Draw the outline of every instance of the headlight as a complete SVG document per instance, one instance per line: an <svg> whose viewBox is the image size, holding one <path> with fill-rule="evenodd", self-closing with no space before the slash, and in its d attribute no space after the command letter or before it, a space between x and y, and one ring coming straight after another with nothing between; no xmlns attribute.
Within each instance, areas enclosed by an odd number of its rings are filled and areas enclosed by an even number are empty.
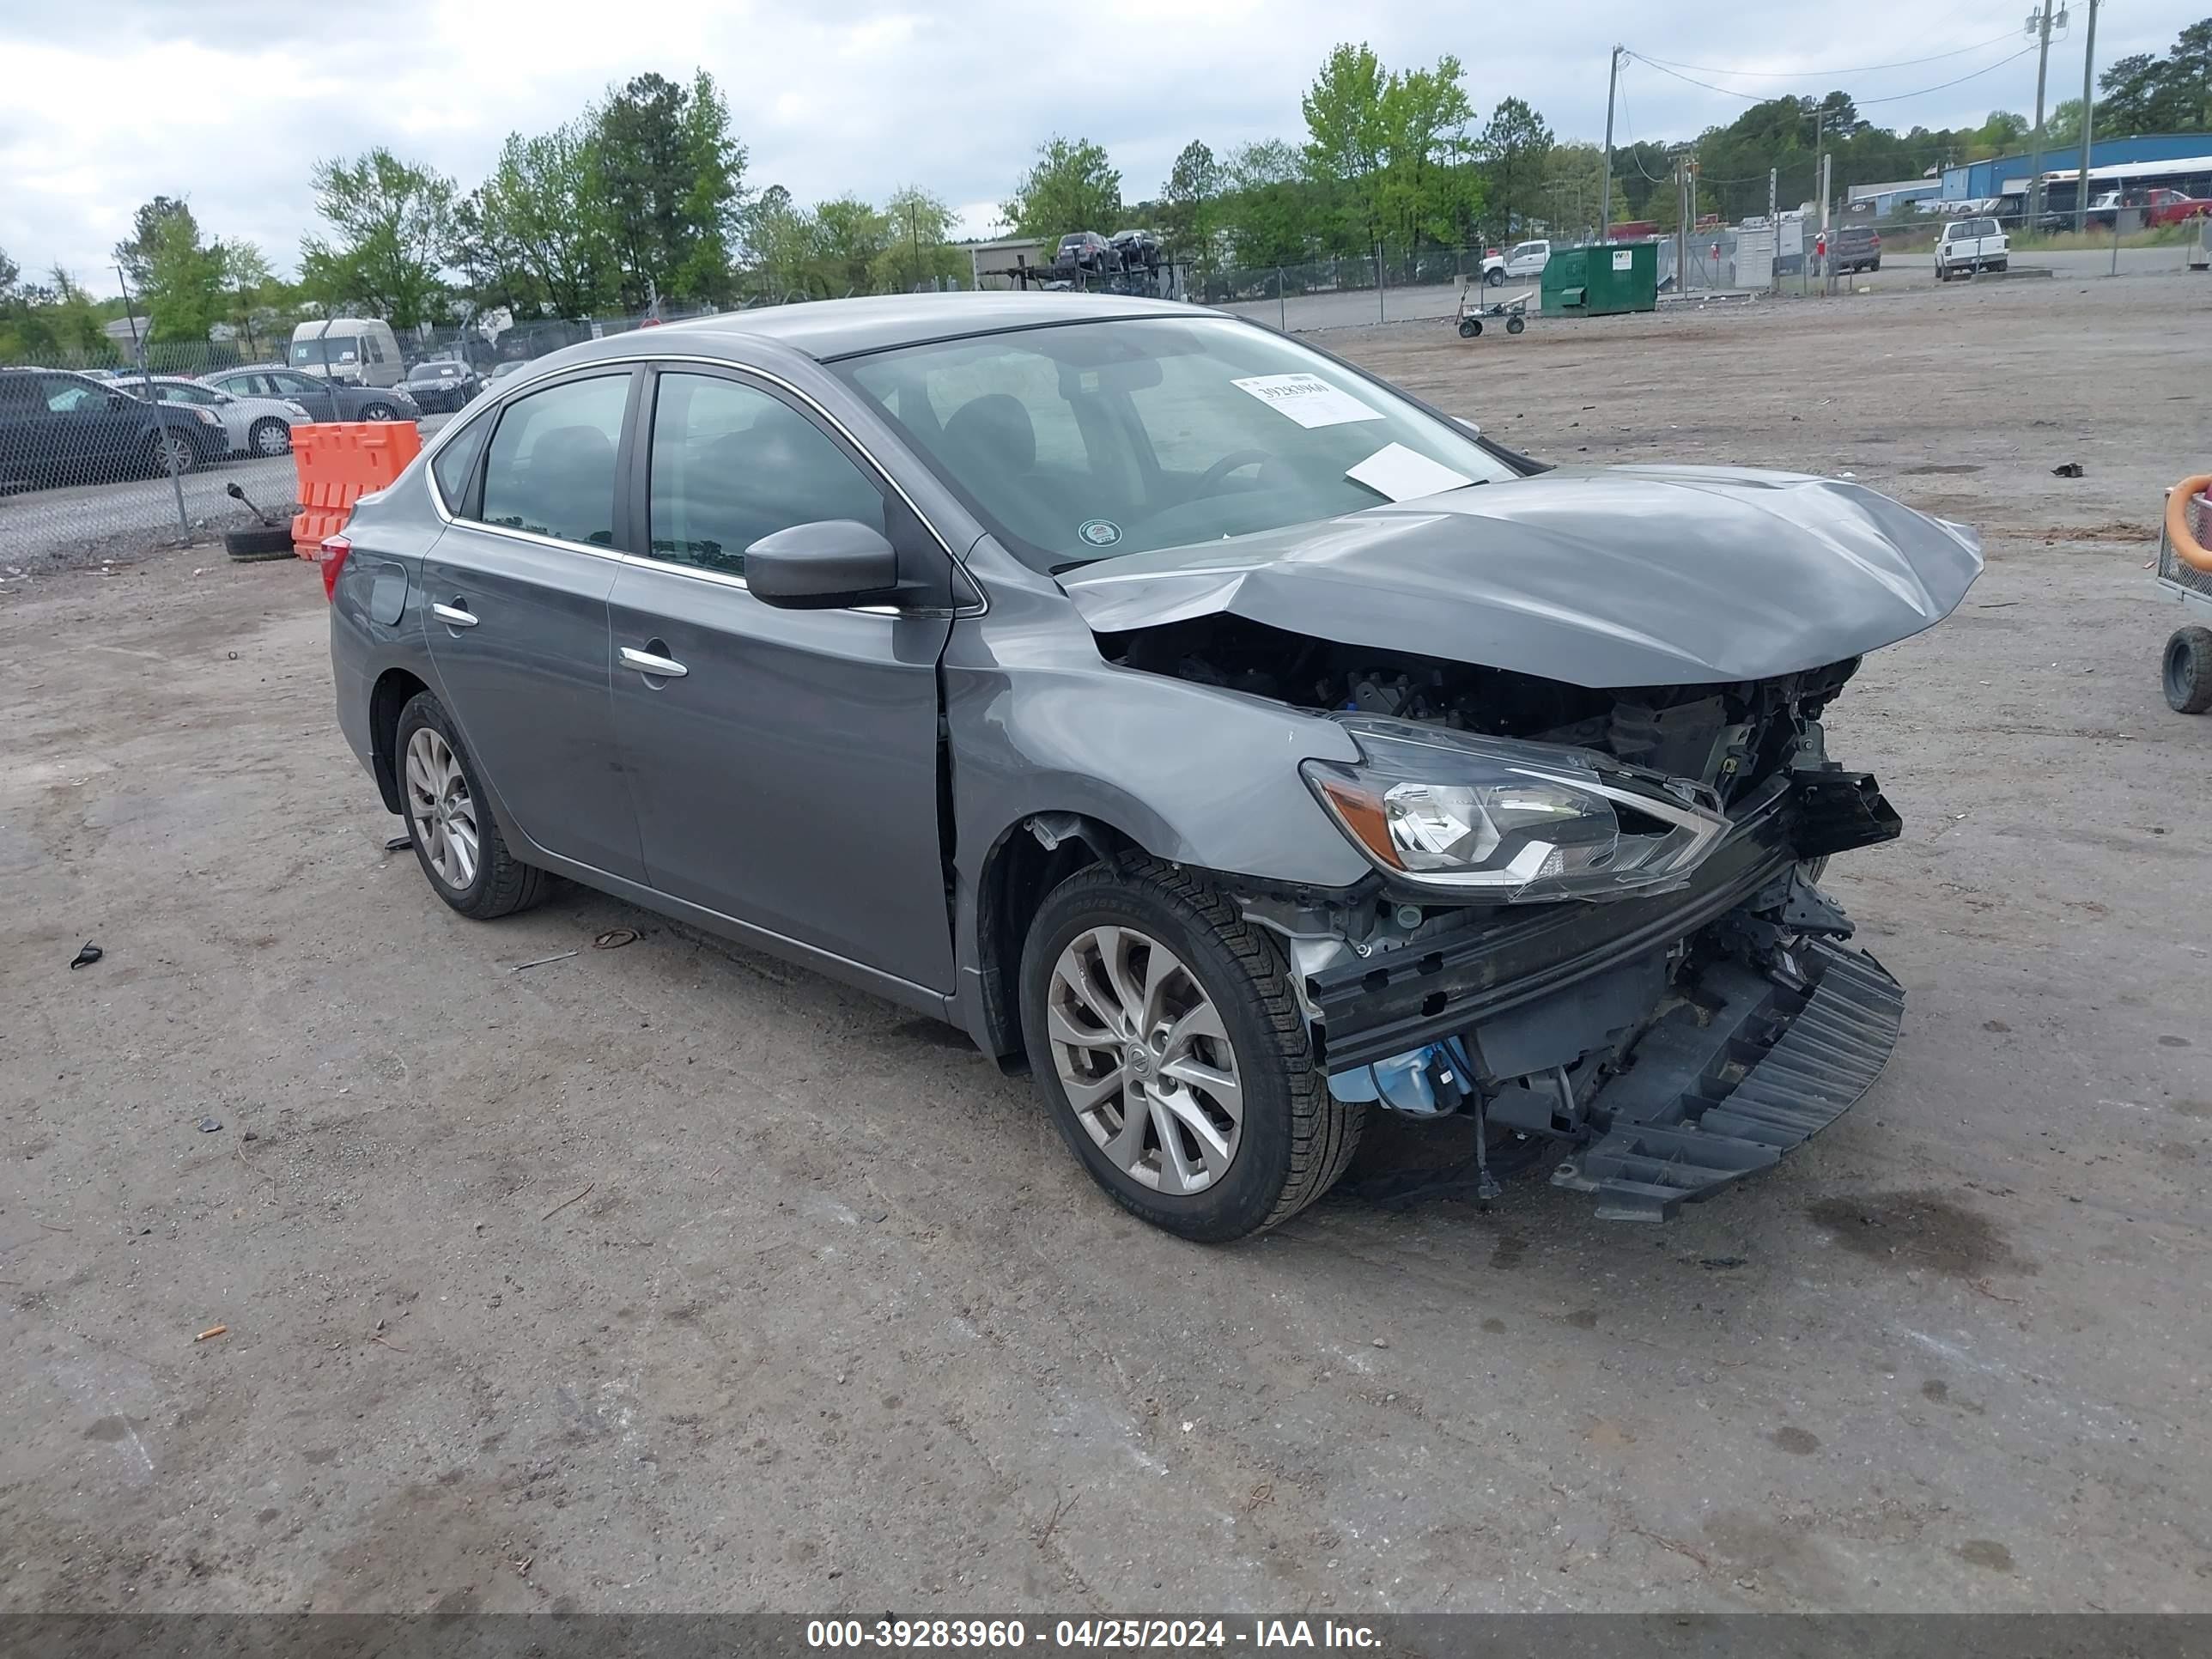
<svg viewBox="0 0 2212 1659"><path fill-rule="evenodd" d="M1730 826L1711 791L1660 777L1582 749L1435 730L1397 720L1346 720L1364 757L1359 764L1308 760L1301 773L1342 829L1378 868L1399 881L1477 899L1516 902L1623 896L1677 882L1700 864Z"/></svg>
<svg viewBox="0 0 2212 1659"><path fill-rule="evenodd" d="M213 410L203 406L191 405L191 412L204 424L214 425L221 425L220 418Z"/></svg>
<svg viewBox="0 0 2212 1659"><path fill-rule="evenodd" d="M286 400L283 406L288 413L304 421L309 419L309 411L301 404L295 401Z"/></svg>

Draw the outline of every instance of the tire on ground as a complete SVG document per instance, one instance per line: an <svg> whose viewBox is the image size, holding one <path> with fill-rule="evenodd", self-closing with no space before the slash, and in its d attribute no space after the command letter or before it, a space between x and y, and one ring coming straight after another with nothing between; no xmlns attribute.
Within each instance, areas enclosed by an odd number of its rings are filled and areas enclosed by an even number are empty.
<svg viewBox="0 0 2212 1659"><path fill-rule="evenodd" d="M1245 922L1235 904L1210 885L1174 866L1139 854L1129 854L1079 872L1047 896L1029 930L1020 965L1019 999L1024 1042L1036 1083L1056 1127L1096 1182L1126 1210L1164 1230L1201 1243L1225 1242L1279 1224L1322 1195L1340 1177L1357 1148L1367 1109L1334 1099L1312 1056L1310 1034L1279 950L1263 931ZM1237 1060L1244 1105L1239 1145L1226 1175L1194 1195L1163 1194L1116 1168L1077 1118L1058 1077L1046 1030L1048 994L1054 966L1070 941L1086 929L1109 923L1135 927L1182 957L1219 1011Z"/></svg>
<svg viewBox="0 0 2212 1659"><path fill-rule="evenodd" d="M235 562L264 562L296 556L289 526L271 527L257 526L225 532L223 541L227 555Z"/></svg>
<svg viewBox="0 0 2212 1659"><path fill-rule="evenodd" d="M2161 676L2166 697L2174 711L2195 715L2212 711L2212 629L2197 624L2179 628L2170 636L2162 656Z"/></svg>
<svg viewBox="0 0 2212 1659"><path fill-rule="evenodd" d="M454 910L474 920L490 920L527 909L541 902L550 889L551 876L543 869L523 863L510 853L475 763L451 718L434 695L426 691L416 695L403 708L395 731L392 759L418 863L434 891ZM457 891L439 877L430 861L423 836L415 832L405 763L409 740L416 732L427 727L438 732L451 750L462 771L476 812L478 829L478 860L474 878L467 888Z"/></svg>

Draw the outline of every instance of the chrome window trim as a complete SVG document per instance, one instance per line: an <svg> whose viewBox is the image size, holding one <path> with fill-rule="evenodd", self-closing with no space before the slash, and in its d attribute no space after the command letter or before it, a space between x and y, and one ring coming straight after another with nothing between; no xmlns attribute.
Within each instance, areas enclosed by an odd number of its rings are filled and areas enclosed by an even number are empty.
<svg viewBox="0 0 2212 1659"><path fill-rule="evenodd" d="M837 416L802 388L773 373L748 363L691 355L640 354L580 363L529 387L532 392L603 371L631 372L641 364L657 368L672 364L688 364L750 376L787 392L841 435L848 446L906 505L956 566L963 563L945 535L886 467ZM422 453L426 479L434 511L445 525L461 522L501 533L530 536L477 520L459 520L442 496L432 466L437 454L474 420L490 418L521 394L518 392L481 400L483 411L442 428ZM677 568L660 562L545 537L528 538L542 543L636 560L659 568Z"/></svg>

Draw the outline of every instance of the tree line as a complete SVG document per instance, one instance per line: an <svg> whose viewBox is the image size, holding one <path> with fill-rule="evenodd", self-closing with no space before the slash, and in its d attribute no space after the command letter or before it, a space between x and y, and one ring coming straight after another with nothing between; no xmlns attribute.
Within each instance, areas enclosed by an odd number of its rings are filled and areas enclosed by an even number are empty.
<svg viewBox="0 0 2212 1659"><path fill-rule="evenodd" d="M159 196L140 207L114 258L153 341L204 343L226 327L252 356L300 315L368 312L405 329L503 310L520 321L906 289L969 277L969 262L944 199L913 184L878 204L847 196L805 205L779 184L754 191L726 97L703 69L685 82L640 74L550 131L508 136L488 175L471 188L386 148L318 163L310 176L321 228L302 240L296 279L284 279L255 244L209 234L184 197ZM1153 192L1132 198L1099 143L1056 135L1041 145L1000 210L1010 234L1051 244L1067 233L1142 225L1201 273L1356 256L1595 232L1607 180L1598 145L1560 139L1534 106L1507 95L1481 119L1456 56L1408 69L1387 66L1367 45L1343 43L1328 53L1301 100L1304 133L1226 148L1191 140ZM1677 159L1695 157L1694 212L1735 218L1765 210L1770 168L1786 205L1814 197L1819 155L1832 155L1834 186L1923 177L1938 166L2021 150L2031 138L2027 118L2000 109L1971 129L1882 128L1841 91L1765 100L1686 143L1630 142L1613 151L1612 216L1674 228ZM2119 58L2099 76L2095 134L2212 131L2212 17L2182 29L2169 52ZM93 300L68 272L28 282L0 251L0 359L97 354L125 300ZM2060 101L2046 124L2045 148L2060 156L2080 141L2081 100Z"/></svg>

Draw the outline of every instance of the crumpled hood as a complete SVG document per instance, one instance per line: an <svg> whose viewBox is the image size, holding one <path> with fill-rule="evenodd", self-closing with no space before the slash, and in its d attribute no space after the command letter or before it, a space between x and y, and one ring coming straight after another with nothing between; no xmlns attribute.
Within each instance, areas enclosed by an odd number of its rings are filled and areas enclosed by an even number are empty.
<svg viewBox="0 0 2212 1659"><path fill-rule="evenodd" d="M1220 613L1336 642L1497 667L1593 688L1747 681L1813 669L1890 644L1925 629L1954 610L1982 568L1978 536L1853 483L1751 470L1654 465L1559 470L1238 539L1108 559L1059 578L1091 629L1111 634Z"/></svg>

